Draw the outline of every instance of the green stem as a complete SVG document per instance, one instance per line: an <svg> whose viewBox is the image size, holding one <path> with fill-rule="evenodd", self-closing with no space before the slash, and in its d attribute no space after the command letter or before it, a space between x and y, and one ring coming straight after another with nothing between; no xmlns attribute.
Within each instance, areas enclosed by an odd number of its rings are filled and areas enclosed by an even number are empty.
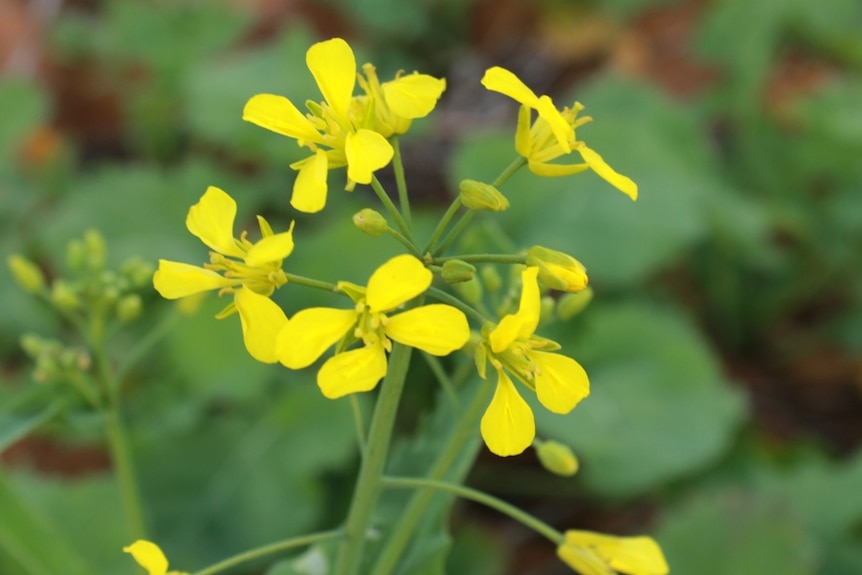
<svg viewBox="0 0 862 575"><path fill-rule="evenodd" d="M407 546L416 527L422 519L423 515L434 493L432 489L421 489L416 491L392 528L390 536L371 571L372 575L384 575L392 573ZM446 442L427 473L427 479L440 480L444 478L464 448L465 444L476 431L476 422L486 406L491 386L490 380L483 379L470 404L460 417L457 424L448 437Z"/></svg>
<svg viewBox="0 0 862 575"><path fill-rule="evenodd" d="M527 163L527 160L523 157L520 156L512 161L508 167L496 178L492 184L495 187L499 189L509 178Z"/></svg>
<svg viewBox="0 0 862 575"><path fill-rule="evenodd" d="M403 235L413 244L412 235L409 226L382 186L376 176L372 176L371 186L380 200L391 216L395 221ZM416 249L414 243L414 249Z"/></svg>
<svg viewBox="0 0 862 575"><path fill-rule="evenodd" d="M130 351L125 361L117 370L116 380L123 381L135 364L139 361L160 341L165 337L178 322L182 315L174 305L172 311L165 316L160 322L141 339L137 343L134 348Z"/></svg>
<svg viewBox="0 0 862 575"><path fill-rule="evenodd" d="M468 304L446 292L434 287L429 287L426 293L433 298L451 305L459 309L465 313L471 316L483 325L489 321L479 312Z"/></svg>
<svg viewBox="0 0 862 575"><path fill-rule="evenodd" d="M460 218L438 246L431 252L434 257L442 253L457 239L470 223L477 213L476 210L468 210Z"/></svg>
<svg viewBox="0 0 862 575"><path fill-rule="evenodd" d="M195 573L192 575L213 575L242 563L298 547L305 546L337 538L344 534L339 530L331 530L297 537L252 549L228 558Z"/></svg>
<svg viewBox="0 0 862 575"><path fill-rule="evenodd" d="M386 232L393 237L401 243L415 256L420 259L422 259L421 254L413 243L408 240L405 236L388 226Z"/></svg>
<svg viewBox="0 0 862 575"><path fill-rule="evenodd" d="M359 572L364 546L371 517L382 487L382 477L399 403L411 357L412 348L395 342L389 358L387 373L382 383L370 428L365 456L363 459L344 529L345 537L340 544L334 572L337 575L354 575Z"/></svg>
<svg viewBox="0 0 862 575"><path fill-rule="evenodd" d="M367 441L365 429L365 421L359 401L359 400L356 394L350 394L350 401L357 437L357 441L363 458L366 451Z"/></svg>
<svg viewBox="0 0 862 575"><path fill-rule="evenodd" d="M462 203L460 195L454 199L436 227L428 244L423 253L431 253L437 243L448 225L461 206Z"/></svg>
<svg viewBox="0 0 862 575"><path fill-rule="evenodd" d="M105 427L108 440L111 459L116 472L121 494L122 501L132 540L146 539L146 532L140 502L137 482L125 432L117 407L111 406L103 412L105 417Z"/></svg>
<svg viewBox="0 0 862 575"><path fill-rule="evenodd" d="M453 382L446 372L439 358L423 351L422 356L440 384L450 403L453 409L456 413L460 412L461 408Z"/></svg>
<svg viewBox="0 0 862 575"><path fill-rule="evenodd" d="M401 210L408 227L412 227L412 222L411 211L402 158L400 150L400 146L398 137L394 137L390 140L394 151L393 162L393 166Z"/></svg>
<svg viewBox="0 0 862 575"><path fill-rule="evenodd" d="M388 488L425 488L452 493L462 498L474 501L496 510L520 522L538 533L557 545L561 544L564 538L562 533L526 512L502 500L477 490L463 486L436 480L417 478L389 477L383 477L383 485Z"/></svg>
<svg viewBox="0 0 862 575"><path fill-rule="evenodd" d="M289 273L284 273L288 281L297 284L333 292L338 291L336 284L328 282L313 279Z"/></svg>
<svg viewBox="0 0 862 575"><path fill-rule="evenodd" d="M434 258L433 263L437 264L441 264L446 261L455 259L464 261L470 263L489 263L512 264L526 264L526 256L522 254L468 254L464 255L449 256Z"/></svg>

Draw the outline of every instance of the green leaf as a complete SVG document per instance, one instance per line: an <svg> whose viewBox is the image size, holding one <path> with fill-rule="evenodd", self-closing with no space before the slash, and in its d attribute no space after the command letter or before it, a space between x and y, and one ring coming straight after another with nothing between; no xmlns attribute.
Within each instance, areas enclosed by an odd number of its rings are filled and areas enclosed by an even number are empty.
<svg viewBox="0 0 862 575"><path fill-rule="evenodd" d="M561 328L547 335L563 345L561 352L574 358L583 364L591 380L591 395L566 416L553 415L533 401L539 432L573 446L582 463L581 477L591 489L606 495L632 496L703 469L724 454L745 414L742 398L721 375L716 358L688 320L677 311L645 303L631 302L617 305L594 305L586 315L585 323L576 329Z"/></svg>

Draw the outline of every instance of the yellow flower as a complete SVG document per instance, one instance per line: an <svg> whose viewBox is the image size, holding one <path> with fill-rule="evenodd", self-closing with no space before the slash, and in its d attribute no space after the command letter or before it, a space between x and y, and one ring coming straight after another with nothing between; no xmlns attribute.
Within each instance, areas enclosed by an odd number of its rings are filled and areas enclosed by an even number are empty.
<svg viewBox="0 0 862 575"><path fill-rule="evenodd" d="M537 279L539 268L529 267L522 272L522 291L518 313L507 315L491 330L477 348L477 366L481 376L485 377L486 360L490 359L498 374L498 382L494 396L481 421L481 432L487 446L494 453L501 456L518 455L531 445L535 436L535 426L532 411L511 380L509 374L535 392L541 404L551 412L563 414L570 412L589 392L589 381L586 373L579 363L568 357L553 353L561 347L557 343L534 335L540 316L541 298Z"/></svg>
<svg viewBox="0 0 862 575"><path fill-rule="evenodd" d="M347 191L353 190L356 183L370 184L374 172L391 162L394 152L386 137L407 131L412 119L423 117L432 111L445 87L445 81L416 73L402 76L381 85L377 79L373 66L367 65L363 68L368 78L358 78L367 95L363 97L353 97L357 76L355 56L349 45L341 37L313 44L306 54L306 62L324 98L323 102L306 104L309 114L304 114L286 97L270 94L259 94L252 97L243 108L243 119L269 130L296 139L299 146L310 148L312 155L291 165L298 172L290 205L300 211L312 214L323 209L326 203L328 170L347 166Z"/></svg>
<svg viewBox="0 0 862 575"><path fill-rule="evenodd" d="M391 340L441 357L463 347L469 338L469 328L465 315L454 307L442 304L427 305L390 315L397 307L424 292L431 285L432 273L413 255L401 255L391 259L378 268L370 277L367 288L343 282L338 287L355 301L354 309L308 308L295 314L278 335L276 350L279 361L290 369L300 369L311 365L330 347L341 339L338 353L325 362L318 373L317 382L323 394L332 399L356 392L368 391L374 388L387 371L386 351L391 351ZM339 351L356 340L362 340L362 347L347 351Z"/></svg>
<svg viewBox="0 0 862 575"><path fill-rule="evenodd" d="M175 571L168 572L168 562L162 550L154 543L144 540L137 540L132 544L123 548L124 552L131 554L135 561L143 568L147 571L148 575L187 575L187 574Z"/></svg>
<svg viewBox="0 0 862 575"><path fill-rule="evenodd" d="M572 108L557 109L550 98L545 95L539 97L513 73L501 67L492 67L486 71L481 82L489 90L499 92L512 98L521 104L516 135L516 149L520 155L527 159L530 170L539 176L554 177L575 174L589 168L612 185L633 199L637 199L638 187L631 179L616 172L594 151L583 142L576 140L575 129L592 119L576 117L584 107L575 101ZM555 164L551 162L561 156L569 154L574 150L579 153L584 162L575 164ZM531 113L534 108L539 116L531 125Z"/></svg>
<svg viewBox="0 0 862 575"><path fill-rule="evenodd" d="M586 288L588 284L588 277L586 273L586 269L579 261L565 253L538 246L532 246L528 252L526 262L530 266L535 266L539 268L538 276L540 281L551 289L572 292L577 292Z"/></svg>
<svg viewBox="0 0 862 575"><path fill-rule="evenodd" d="M221 189L210 186L197 204L190 208L185 222L188 230L210 248L210 262L202 267L161 259L153 278L154 287L165 299L177 299L216 289L222 294L229 293L234 295L234 301L218 314L219 320L239 311L245 345L251 355L260 362L275 363L274 343L276 334L287 320L282 310L268 296L287 282L281 263L293 250L293 223L287 232L275 234L265 219L257 216L263 238L254 244L248 240L244 231L238 239L232 234L237 209L236 202Z"/></svg>
<svg viewBox="0 0 862 575"><path fill-rule="evenodd" d="M644 536L634 537L617 537L585 531L566 531L564 540L556 550L560 559L582 575L613 575L618 572L633 575L665 575L669 573L669 568L659 546L652 538Z"/></svg>

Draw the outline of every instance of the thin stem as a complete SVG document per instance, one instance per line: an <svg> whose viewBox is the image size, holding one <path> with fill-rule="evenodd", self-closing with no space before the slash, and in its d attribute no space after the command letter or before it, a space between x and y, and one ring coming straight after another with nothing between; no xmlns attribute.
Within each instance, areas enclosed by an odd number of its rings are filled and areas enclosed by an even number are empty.
<svg viewBox="0 0 862 575"><path fill-rule="evenodd" d="M427 473L427 479L440 480L445 477L471 437L475 433L477 420L487 404L487 400L491 387L490 380L483 380L466 410L462 414ZM420 489L415 492L392 528L390 536L371 571L372 575L383 575L394 572L394 568L405 550L416 527L421 520L434 492L430 489Z"/></svg>
<svg viewBox="0 0 862 575"><path fill-rule="evenodd" d="M437 243L445 230L461 206L462 202L459 194L452 202L437 225L428 244L423 253L431 253Z"/></svg>
<svg viewBox="0 0 862 575"><path fill-rule="evenodd" d="M463 498L474 501L496 510L520 522L538 533L557 545L561 544L565 535L554 528L524 511L502 500L472 488L441 481L419 478L391 477L383 477L383 485L388 488L428 488L451 493Z"/></svg>
<svg viewBox="0 0 862 575"><path fill-rule="evenodd" d="M356 431L357 439L361 454L364 456L367 448L367 441L365 427L365 420L361 408L357 394L350 394L350 402Z"/></svg>
<svg viewBox="0 0 862 575"><path fill-rule="evenodd" d="M338 291L336 284L328 282L313 279L285 272L288 282L292 282L297 284L333 292Z"/></svg>
<svg viewBox="0 0 862 575"><path fill-rule="evenodd" d="M345 537L340 544L334 572L337 575L354 575L358 573L371 517L382 487L381 482L398 407L410 360L412 348L395 342L389 358L387 373L382 383L374 413L368 438L366 453L363 459L344 529Z"/></svg>
<svg viewBox="0 0 862 575"><path fill-rule="evenodd" d="M138 341L136 345L129 353L125 361L117 370L116 377L118 381L123 381L133 367L139 361L160 341L168 334L182 316L175 305L171 312L166 315L159 323L142 338Z"/></svg>
<svg viewBox="0 0 862 575"><path fill-rule="evenodd" d="M460 412L461 408L453 383L443 367L439 358L423 351L422 355L429 367L440 384L450 403L453 409L456 413Z"/></svg>
<svg viewBox="0 0 862 575"><path fill-rule="evenodd" d="M343 535L342 530L331 530L297 537L255 548L233 556L197 572L192 575L212 575L246 562L294 548L313 544L337 538Z"/></svg>
<svg viewBox="0 0 862 575"><path fill-rule="evenodd" d="M468 210L460 218L438 246L432 251L432 255L436 256L442 253L457 239L470 223L477 213L476 210Z"/></svg>
<svg viewBox="0 0 862 575"><path fill-rule="evenodd" d="M371 185L376 194L398 226L405 237L413 243L411 231L409 226L382 186L376 176L372 176Z"/></svg>
<svg viewBox="0 0 862 575"><path fill-rule="evenodd" d="M394 137L390 140L394 150L393 161L393 166L401 210L408 227L412 227L412 222L410 205L404 170L398 137Z"/></svg>
<svg viewBox="0 0 862 575"><path fill-rule="evenodd" d="M106 433L109 445L111 459L116 472L121 494L123 506L129 527L132 540L145 539L145 527L140 502L137 482L125 432L117 407L113 405L104 411Z"/></svg>
<svg viewBox="0 0 862 575"><path fill-rule="evenodd" d="M520 156L512 161L502 173L496 178L492 184L494 187L499 188L515 173L527 163L527 160L523 157Z"/></svg>
<svg viewBox="0 0 862 575"><path fill-rule="evenodd" d="M486 323L488 320L479 312L468 304L446 292L434 287L429 287L426 294L438 300L449 304L459 309L465 313L471 316L482 324Z"/></svg>
<svg viewBox="0 0 862 575"><path fill-rule="evenodd" d="M390 227L387 227L387 233L393 237L401 243L415 256L420 259L422 259L421 253L420 253L415 245L403 235Z"/></svg>
<svg viewBox="0 0 862 575"><path fill-rule="evenodd" d="M526 264L526 256L522 254L467 254L463 255L449 256L434 258L433 262L436 264L441 264L446 261L455 259L464 261L470 263L489 263L512 264Z"/></svg>

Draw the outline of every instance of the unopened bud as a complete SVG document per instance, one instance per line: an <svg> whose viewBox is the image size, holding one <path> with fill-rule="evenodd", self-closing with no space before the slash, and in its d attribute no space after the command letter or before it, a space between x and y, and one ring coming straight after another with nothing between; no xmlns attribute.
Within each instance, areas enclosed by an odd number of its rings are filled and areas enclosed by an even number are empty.
<svg viewBox="0 0 862 575"><path fill-rule="evenodd" d="M462 260L454 259L445 261L442 267L441 277L447 284L455 284L469 281L475 277L476 267Z"/></svg>
<svg viewBox="0 0 862 575"><path fill-rule="evenodd" d="M58 280L53 283L50 297L52 302L60 309L66 311L72 311L80 307L81 303L77 293L68 283L63 280Z"/></svg>
<svg viewBox="0 0 862 575"><path fill-rule="evenodd" d="M40 269L31 261L18 254L11 254L7 261L12 275L17 284L28 293L38 293L44 289L45 282L44 277Z"/></svg>
<svg viewBox="0 0 862 575"><path fill-rule="evenodd" d="M378 212L370 208L366 208L354 214L353 219L354 224L362 231L372 236L376 237L386 233L389 226L385 218Z"/></svg>
<svg viewBox="0 0 862 575"><path fill-rule="evenodd" d="M503 211L509 207L509 202L506 197L493 186L482 182L467 179L461 182L459 186L460 190L460 198L463 205L470 209L477 210Z"/></svg>
<svg viewBox="0 0 862 575"><path fill-rule="evenodd" d="M556 303L554 298L546 295L541 298L540 303L540 318L546 320L552 317Z"/></svg>
<svg viewBox="0 0 862 575"><path fill-rule="evenodd" d="M84 234L84 246L86 259L91 269L96 270L103 267L107 257L107 247L104 238L101 233L94 229L88 229Z"/></svg>
<svg viewBox="0 0 862 575"><path fill-rule="evenodd" d="M589 304L593 297L593 293L592 288L588 287L578 292L567 294L558 301L557 312L559 317L564 320L571 319L583 311Z"/></svg>
<svg viewBox="0 0 862 575"><path fill-rule="evenodd" d="M554 474L567 477L574 476L577 472L579 467L579 463L577 458L569 447L554 440L542 441L537 440L535 447L538 458L544 468Z"/></svg>
<svg viewBox="0 0 862 575"><path fill-rule="evenodd" d="M72 240L68 243L67 250L67 263L70 269L77 271L81 270L83 267L86 259L86 255L84 245L81 240Z"/></svg>
<svg viewBox="0 0 862 575"><path fill-rule="evenodd" d="M28 333L21 336L20 340L20 344L25 353L32 358L35 358L43 353L44 341L37 335Z"/></svg>
<svg viewBox="0 0 862 575"><path fill-rule="evenodd" d="M502 280L495 266L485 266L480 270L480 274L484 287L488 292L493 293L499 291L502 286Z"/></svg>
<svg viewBox="0 0 862 575"><path fill-rule="evenodd" d="M123 322L129 322L137 318L140 314L142 307L142 301L139 295L135 294L131 294L123 297L117 302L117 317Z"/></svg>
<svg viewBox="0 0 862 575"><path fill-rule="evenodd" d="M137 289L145 286L151 283L155 268L152 263L146 261L138 257L132 257L124 262L120 268L120 272L128 281L133 289Z"/></svg>
<svg viewBox="0 0 862 575"><path fill-rule="evenodd" d="M588 283L588 277L586 273L586 269L579 261L565 253L534 245L528 252L526 262L527 266L537 266L539 270L539 279L543 284L552 289L571 292L576 292L585 288Z"/></svg>
<svg viewBox="0 0 862 575"><path fill-rule="evenodd" d="M455 284L453 287L466 302L472 304L478 304L482 300L483 294L482 284L475 277L470 280Z"/></svg>

